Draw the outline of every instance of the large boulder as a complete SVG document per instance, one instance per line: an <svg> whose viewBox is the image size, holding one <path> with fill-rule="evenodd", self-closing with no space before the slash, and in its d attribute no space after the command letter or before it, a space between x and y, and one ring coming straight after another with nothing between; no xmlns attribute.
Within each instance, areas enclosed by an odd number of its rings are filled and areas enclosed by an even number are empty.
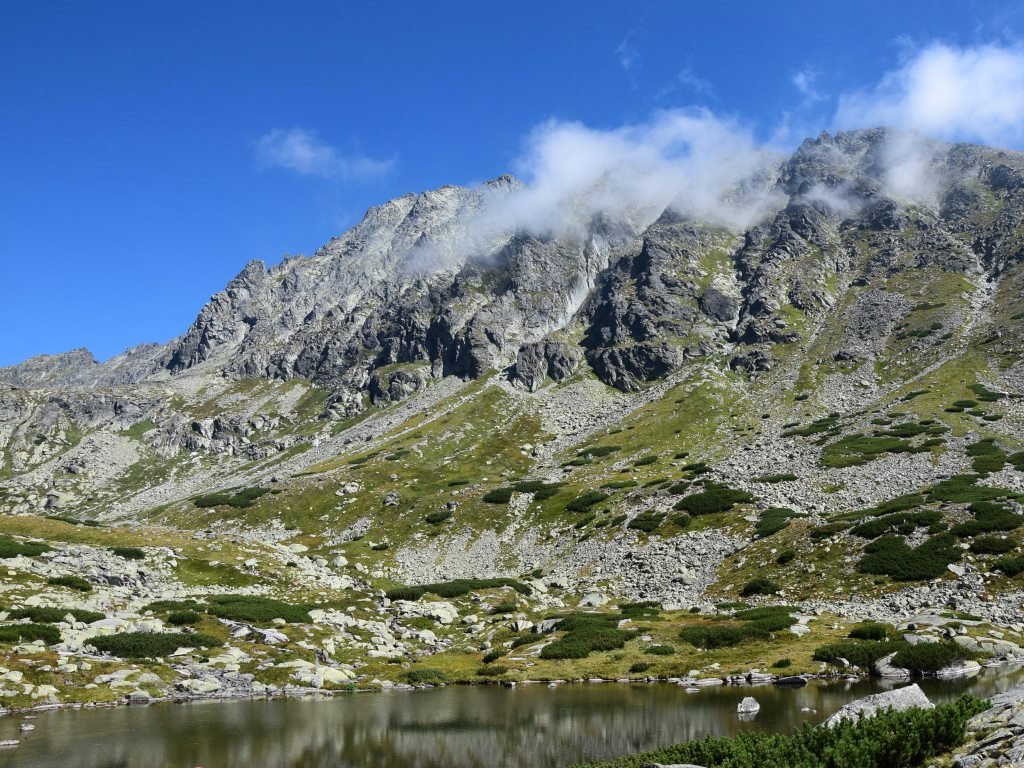
<svg viewBox="0 0 1024 768"><path fill-rule="evenodd" d="M914 708L929 709L935 707L916 683L894 690L872 695L847 704L824 722L827 727L834 727L844 720L858 721L862 718L871 717L883 710L890 709L896 711L901 711Z"/></svg>

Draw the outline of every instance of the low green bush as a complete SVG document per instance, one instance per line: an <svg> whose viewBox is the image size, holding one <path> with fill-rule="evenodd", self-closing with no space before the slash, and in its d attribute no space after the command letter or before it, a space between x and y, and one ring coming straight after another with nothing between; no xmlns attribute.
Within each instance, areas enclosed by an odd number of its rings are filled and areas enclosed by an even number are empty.
<svg viewBox="0 0 1024 768"><path fill-rule="evenodd" d="M613 445L609 445L605 446L593 446L583 449L578 452L578 456L585 457L604 457L621 450L621 446Z"/></svg>
<svg viewBox="0 0 1024 768"><path fill-rule="evenodd" d="M926 447L920 446L915 447L909 440L891 436L865 436L861 434L846 435L824 449L820 462L824 467L839 468L861 466L886 453L917 453L930 450Z"/></svg>
<svg viewBox="0 0 1024 768"><path fill-rule="evenodd" d="M954 476L933 485L926 494L929 501L942 501L952 503L963 503L972 504L978 502L987 502L1006 497L1015 496L1014 492L1007 489L977 485L980 475L973 474Z"/></svg>
<svg viewBox="0 0 1024 768"><path fill-rule="evenodd" d="M963 651L959 646L951 642L940 642L938 643L922 643L915 645L909 645L896 653L891 662L894 666L906 669L916 674L933 673L964 659Z"/></svg>
<svg viewBox="0 0 1024 768"><path fill-rule="evenodd" d="M827 523L811 529L809 534L812 539L819 539L828 538L844 531L850 528L850 522L838 522Z"/></svg>
<svg viewBox="0 0 1024 768"><path fill-rule="evenodd" d="M563 636L545 646L541 651L540 657L546 659L571 659L586 658L591 652L613 650L621 648L636 636L634 632L617 629L618 617L613 614L594 614L577 612L559 617L555 631L566 632Z"/></svg>
<svg viewBox="0 0 1024 768"><path fill-rule="evenodd" d="M780 588L776 583L765 577L758 577L749 581L742 586L739 593L741 597L746 597L754 595L769 594L777 594Z"/></svg>
<svg viewBox="0 0 1024 768"><path fill-rule="evenodd" d="M844 659L850 663L863 669L873 671L875 662L883 657L911 646L904 640L886 640L882 641L868 640L847 640L821 645L816 648L813 655L814 660L830 663L834 663L839 659Z"/></svg>
<svg viewBox="0 0 1024 768"><path fill-rule="evenodd" d="M504 649L495 649L490 651L483 656L482 661L485 664L489 664L505 656L508 652Z"/></svg>
<svg viewBox="0 0 1024 768"><path fill-rule="evenodd" d="M490 615L497 615L513 613L519 608L518 603L514 601L504 601L493 606L490 610Z"/></svg>
<svg viewBox="0 0 1024 768"><path fill-rule="evenodd" d="M423 518L428 524L435 525L439 524L453 517L453 511L446 509L429 513Z"/></svg>
<svg viewBox="0 0 1024 768"><path fill-rule="evenodd" d="M179 648L219 647L223 643L216 638L205 634L197 633L131 632L92 638L87 642L100 652L123 658L152 658L168 656Z"/></svg>
<svg viewBox="0 0 1024 768"><path fill-rule="evenodd" d="M915 548L909 547L901 536L888 536L877 539L868 545L857 567L861 572L888 576L898 581L918 580L936 578L946 573L947 565L959 560L962 553L953 535L946 532L933 536Z"/></svg>
<svg viewBox="0 0 1024 768"><path fill-rule="evenodd" d="M516 491L523 493L528 493L533 494L535 501L541 501L556 495L564 483L546 483L542 481L522 481L513 486Z"/></svg>
<svg viewBox="0 0 1024 768"><path fill-rule="evenodd" d="M645 512L630 520L627 526L628 529L640 530L647 533L651 533L658 529L667 516L663 513Z"/></svg>
<svg viewBox="0 0 1024 768"><path fill-rule="evenodd" d="M943 519L940 512L933 510L925 510L918 512L898 512L877 517L854 527L850 530L851 534L868 539L875 539L883 534L895 532L901 535L908 535L912 533L918 528L928 528L937 524Z"/></svg>
<svg viewBox="0 0 1024 768"><path fill-rule="evenodd" d="M533 592L529 586L513 579L503 578L493 579L459 579L451 581L397 588L387 591L386 596L392 600L417 600L427 593L450 598L462 596L471 591L509 587L521 594L528 596Z"/></svg>
<svg viewBox="0 0 1024 768"><path fill-rule="evenodd" d="M782 507L774 507L763 511L760 516L755 528L755 533L762 538L769 536L786 528L791 520L797 518L804 517L805 515L788 508Z"/></svg>
<svg viewBox="0 0 1024 768"><path fill-rule="evenodd" d="M698 648L711 649L733 646L750 639L763 639L767 633L751 632L740 626L724 624L714 625L693 625L685 627L679 631L679 638L683 641Z"/></svg>
<svg viewBox="0 0 1024 768"><path fill-rule="evenodd" d="M889 634L889 628L883 624L875 623L864 623L853 628L847 636L852 639L881 641L887 639Z"/></svg>
<svg viewBox="0 0 1024 768"><path fill-rule="evenodd" d="M629 674L640 674L645 672L655 665L649 662L636 662L630 666L629 671L628 669Z"/></svg>
<svg viewBox="0 0 1024 768"><path fill-rule="evenodd" d="M211 614L228 620L259 623L268 623L278 618L290 623L308 623L310 619L308 610L302 606L289 604L275 599L260 596L232 595L211 596L207 610Z"/></svg>
<svg viewBox="0 0 1024 768"><path fill-rule="evenodd" d="M658 655L665 656L672 655L677 651L674 647L669 645L655 644L656 645L651 645L644 649L645 654Z"/></svg>
<svg viewBox="0 0 1024 768"><path fill-rule="evenodd" d="M499 487L488 492L482 497L482 501L492 504L504 504L509 502L514 489L510 487Z"/></svg>
<svg viewBox="0 0 1024 768"><path fill-rule="evenodd" d="M704 491L684 497L675 506L676 511L684 511L693 516L712 514L728 511L737 504L750 502L754 500L754 496L747 492L733 489L717 484L710 483L705 485Z"/></svg>
<svg viewBox="0 0 1024 768"><path fill-rule="evenodd" d="M13 610L8 614L11 620L29 619L36 623L55 623L63 621L65 616L72 615L76 621L88 624L105 618L105 613L78 608L56 607L26 607Z"/></svg>
<svg viewBox="0 0 1024 768"><path fill-rule="evenodd" d="M967 455L972 457L972 465L974 472L982 476L986 476L994 472L1000 471L1007 462L1008 456L1000 447L995 444L994 439L989 438L976 441L966 448Z"/></svg>
<svg viewBox="0 0 1024 768"><path fill-rule="evenodd" d="M158 613L166 613L176 611L197 611L201 610L200 604L193 600L160 600L149 603L142 609Z"/></svg>
<svg viewBox="0 0 1024 768"><path fill-rule="evenodd" d="M1017 556L1013 557L1002 558L996 561L993 565L993 569L1001 572L1010 577L1017 576L1024 571L1024 556Z"/></svg>
<svg viewBox="0 0 1024 768"><path fill-rule="evenodd" d="M634 462L634 466L640 467L641 466L646 466L654 464L658 461L658 456L654 455L647 455L642 457Z"/></svg>
<svg viewBox="0 0 1024 768"><path fill-rule="evenodd" d="M754 482L769 484L776 484L784 482L790 482L798 480L797 474L789 473L780 473L767 475L754 478Z"/></svg>
<svg viewBox="0 0 1024 768"><path fill-rule="evenodd" d="M618 609L620 614L624 617L636 620L643 619L653 619L660 616L661 608L661 602L652 600L650 601L624 602L619 604Z"/></svg>
<svg viewBox="0 0 1024 768"><path fill-rule="evenodd" d="M500 677L508 673L511 669L508 665L489 664L479 668L475 674L481 677Z"/></svg>
<svg viewBox="0 0 1024 768"><path fill-rule="evenodd" d="M779 552L776 558L776 564L783 565L788 563L795 559L797 554L795 549L788 548Z"/></svg>
<svg viewBox="0 0 1024 768"><path fill-rule="evenodd" d="M591 507L608 499L610 495L599 491L593 490L575 498L568 502L565 507L566 511L577 512L587 512Z"/></svg>
<svg viewBox="0 0 1024 768"><path fill-rule="evenodd" d="M622 480L620 481L613 481L604 483L599 487L606 489L616 490L639 486L638 482L634 480Z"/></svg>
<svg viewBox="0 0 1024 768"><path fill-rule="evenodd" d="M1013 530L1024 524L1024 518L1011 512L999 504L988 501L970 503L969 509L974 515L973 519L953 526L950 531L955 535L962 537L969 537L996 531L1006 531Z"/></svg>
<svg viewBox="0 0 1024 768"><path fill-rule="evenodd" d="M77 591L88 592L92 590L92 585L81 577L70 575L49 578L47 583L53 585L66 587Z"/></svg>
<svg viewBox="0 0 1024 768"><path fill-rule="evenodd" d="M142 549L134 547L112 547L111 552L116 556L130 560L143 560L146 556L144 551Z"/></svg>
<svg viewBox="0 0 1024 768"><path fill-rule="evenodd" d="M789 657L785 657L778 660L771 665L774 668L781 669L790 667L792 665L792 661Z"/></svg>
<svg viewBox="0 0 1024 768"><path fill-rule="evenodd" d="M49 645L57 644L62 640L58 628L45 624L28 623L0 626L0 643L28 643L40 640Z"/></svg>
<svg viewBox="0 0 1024 768"><path fill-rule="evenodd" d="M980 536L972 541L970 545L970 552L977 554L1004 554L1016 548L1017 542L1011 539L1003 538L996 536Z"/></svg>
<svg viewBox="0 0 1024 768"><path fill-rule="evenodd" d="M512 640L511 648L515 649L519 647L537 642L538 638L536 635L528 634L517 637Z"/></svg>
<svg viewBox="0 0 1024 768"><path fill-rule="evenodd" d="M52 550L50 546L40 543L24 542L16 540L6 536L0 536L0 559L5 559L20 556L31 557L35 557L41 554Z"/></svg>
<svg viewBox="0 0 1024 768"><path fill-rule="evenodd" d="M230 506L236 508L248 508L254 505L257 500L265 494L270 493L270 489L254 487L249 487L233 493L227 491L197 496L193 500L194 505L199 508L210 508L218 506Z"/></svg>
<svg viewBox="0 0 1024 768"><path fill-rule="evenodd" d="M406 682L413 685L440 685L446 683L448 679L446 674L443 670L431 668L416 668L406 671L403 676Z"/></svg>
<svg viewBox="0 0 1024 768"><path fill-rule="evenodd" d="M996 402L1007 397L1006 394L992 391L982 384L978 383L970 386L971 390L974 392L977 399L983 402Z"/></svg>
<svg viewBox="0 0 1024 768"><path fill-rule="evenodd" d="M169 613L167 619L167 623L176 626L182 626L197 624L202 618L198 612L192 611L176 611Z"/></svg>

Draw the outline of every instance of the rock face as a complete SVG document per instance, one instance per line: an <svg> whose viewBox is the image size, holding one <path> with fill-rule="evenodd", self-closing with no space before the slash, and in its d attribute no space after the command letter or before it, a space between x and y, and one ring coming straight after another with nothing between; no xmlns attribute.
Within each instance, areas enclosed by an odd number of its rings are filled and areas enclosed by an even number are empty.
<svg viewBox="0 0 1024 768"><path fill-rule="evenodd" d="M842 721L847 719L856 721L864 717L870 717L882 710L889 709L896 711L901 711L912 708L929 709L935 707L916 683L901 688L869 696L846 705L828 719L825 723L826 727L833 727Z"/></svg>
<svg viewBox="0 0 1024 768"><path fill-rule="evenodd" d="M981 768L998 765L1016 766L1024 763L1024 688L1017 687L990 699L990 709L977 715L968 721L965 729L969 745L959 751L950 764L955 768Z"/></svg>
<svg viewBox="0 0 1024 768"><path fill-rule="evenodd" d="M791 157L747 183L771 191L777 204L747 230L713 227L668 208L659 215L618 220L599 215L572 236L541 237L519 230L481 227L495 207L514 200L522 185L507 175L474 189L449 186L416 195L410 193L368 211L362 222L309 257L292 257L270 268L252 261L209 302L183 336L166 345L138 347L99 365L85 349L37 358L0 371L0 381L19 387L96 387L210 368L230 377L308 378L337 388L368 391L376 401L395 401L421 388L425 374L476 378L491 369L508 367L512 381L532 393L548 379L561 382L585 359L601 381L628 392L671 372L686 360L736 344L731 367L754 375L772 368L772 346L796 341L801 323L818 321L837 300L829 275L859 285L880 274L936 266L947 271L997 276L1022 257L1011 235L1024 220L1024 161L1020 154L979 147L920 141L917 150L929 159L933 202L927 208L889 193L886 157L899 136L878 128L806 140ZM836 360L870 360L909 308L884 292L868 291L844 311L849 343L835 350ZM405 364L420 366L418 373L378 374L376 369Z"/></svg>

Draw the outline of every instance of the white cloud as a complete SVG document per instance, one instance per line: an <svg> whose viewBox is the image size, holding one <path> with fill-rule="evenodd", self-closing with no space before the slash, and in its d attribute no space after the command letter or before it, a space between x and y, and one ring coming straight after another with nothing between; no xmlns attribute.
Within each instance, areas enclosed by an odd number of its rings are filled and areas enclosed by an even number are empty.
<svg viewBox="0 0 1024 768"><path fill-rule="evenodd" d="M794 73L791 77L791 82L801 95L806 103L816 102L824 98L824 95L819 92L815 86L815 82L820 74L816 70L810 67L806 67Z"/></svg>
<svg viewBox="0 0 1024 768"><path fill-rule="evenodd" d="M659 112L649 121L609 130L594 129L575 122L550 121L536 128L529 137L516 169L525 182L524 189L507 197L502 214L511 225L538 233L564 233L585 226L596 213L639 219L655 216L671 205L682 212L724 223L737 223L748 218L750 201L737 196L739 186L769 159L747 129L732 119L719 117L704 108Z"/></svg>
<svg viewBox="0 0 1024 768"><path fill-rule="evenodd" d="M631 30L623 39L617 47L615 51L619 61L620 66L628 73L632 70L639 60L640 54L632 44L631 39L634 35L636 30Z"/></svg>
<svg viewBox="0 0 1024 768"><path fill-rule="evenodd" d="M547 121L528 135L523 152L513 167L524 183L521 188L491 195L458 243L442 252L427 245L413 253L407 262L411 270L437 269L456 264L466 257L483 258L515 231L541 237L583 238L596 215L606 216L614 221L631 223L637 232L653 222L667 207L713 223L740 229L751 224L779 202L770 186L779 156L760 147L749 130L735 120L717 116L704 108L659 112L648 121L608 130L595 129L577 122Z"/></svg>
<svg viewBox="0 0 1024 768"><path fill-rule="evenodd" d="M834 122L838 128L856 128L880 125L901 127L948 140L971 140L991 144L1018 145L1024 137L1024 48L993 44L971 47L959 47L936 42L912 52L899 68L886 74L875 87L841 96Z"/></svg>
<svg viewBox="0 0 1024 768"><path fill-rule="evenodd" d="M688 66L679 72L677 79L680 83L688 87L698 94L712 95L714 91L712 84L707 80L695 74L691 67Z"/></svg>
<svg viewBox="0 0 1024 768"><path fill-rule="evenodd" d="M256 144L257 161L264 167L279 167L300 174L347 181L367 180L385 175L394 168L394 160L378 160L358 154L344 155L333 147L319 140L314 133L300 128L287 129L275 129L261 137Z"/></svg>

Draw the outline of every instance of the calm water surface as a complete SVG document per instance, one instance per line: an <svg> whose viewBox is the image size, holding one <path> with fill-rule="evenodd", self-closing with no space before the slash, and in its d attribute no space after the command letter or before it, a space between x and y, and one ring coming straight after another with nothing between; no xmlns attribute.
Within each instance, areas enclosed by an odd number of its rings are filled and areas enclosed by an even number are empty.
<svg viewBox="0 0 1024 768"><path fill-rule="evenodd" d="M730 735L742 730L787 731L804 722L819 722L847 702L883 689L883 683L812 683L801 690L785 690L770 686L706 688L694 695L670 684L576 684L550 689L541 684L508 689L490 686L456 687L425 691L355 694L332 699L189 703L40 713L33 733L21 735L22 746L0 751L0 765L15 768L404 768L552 768L584 760L616 756L709 735ZM988 669L970 680L921 682L932 701L948 700L966 692L985 697L1024 682L1024 669ZM735 705L748 694L757 697L762 708L754 722L739 722ZM18 738L19 717L0 718L0 739Z"/></svg>

